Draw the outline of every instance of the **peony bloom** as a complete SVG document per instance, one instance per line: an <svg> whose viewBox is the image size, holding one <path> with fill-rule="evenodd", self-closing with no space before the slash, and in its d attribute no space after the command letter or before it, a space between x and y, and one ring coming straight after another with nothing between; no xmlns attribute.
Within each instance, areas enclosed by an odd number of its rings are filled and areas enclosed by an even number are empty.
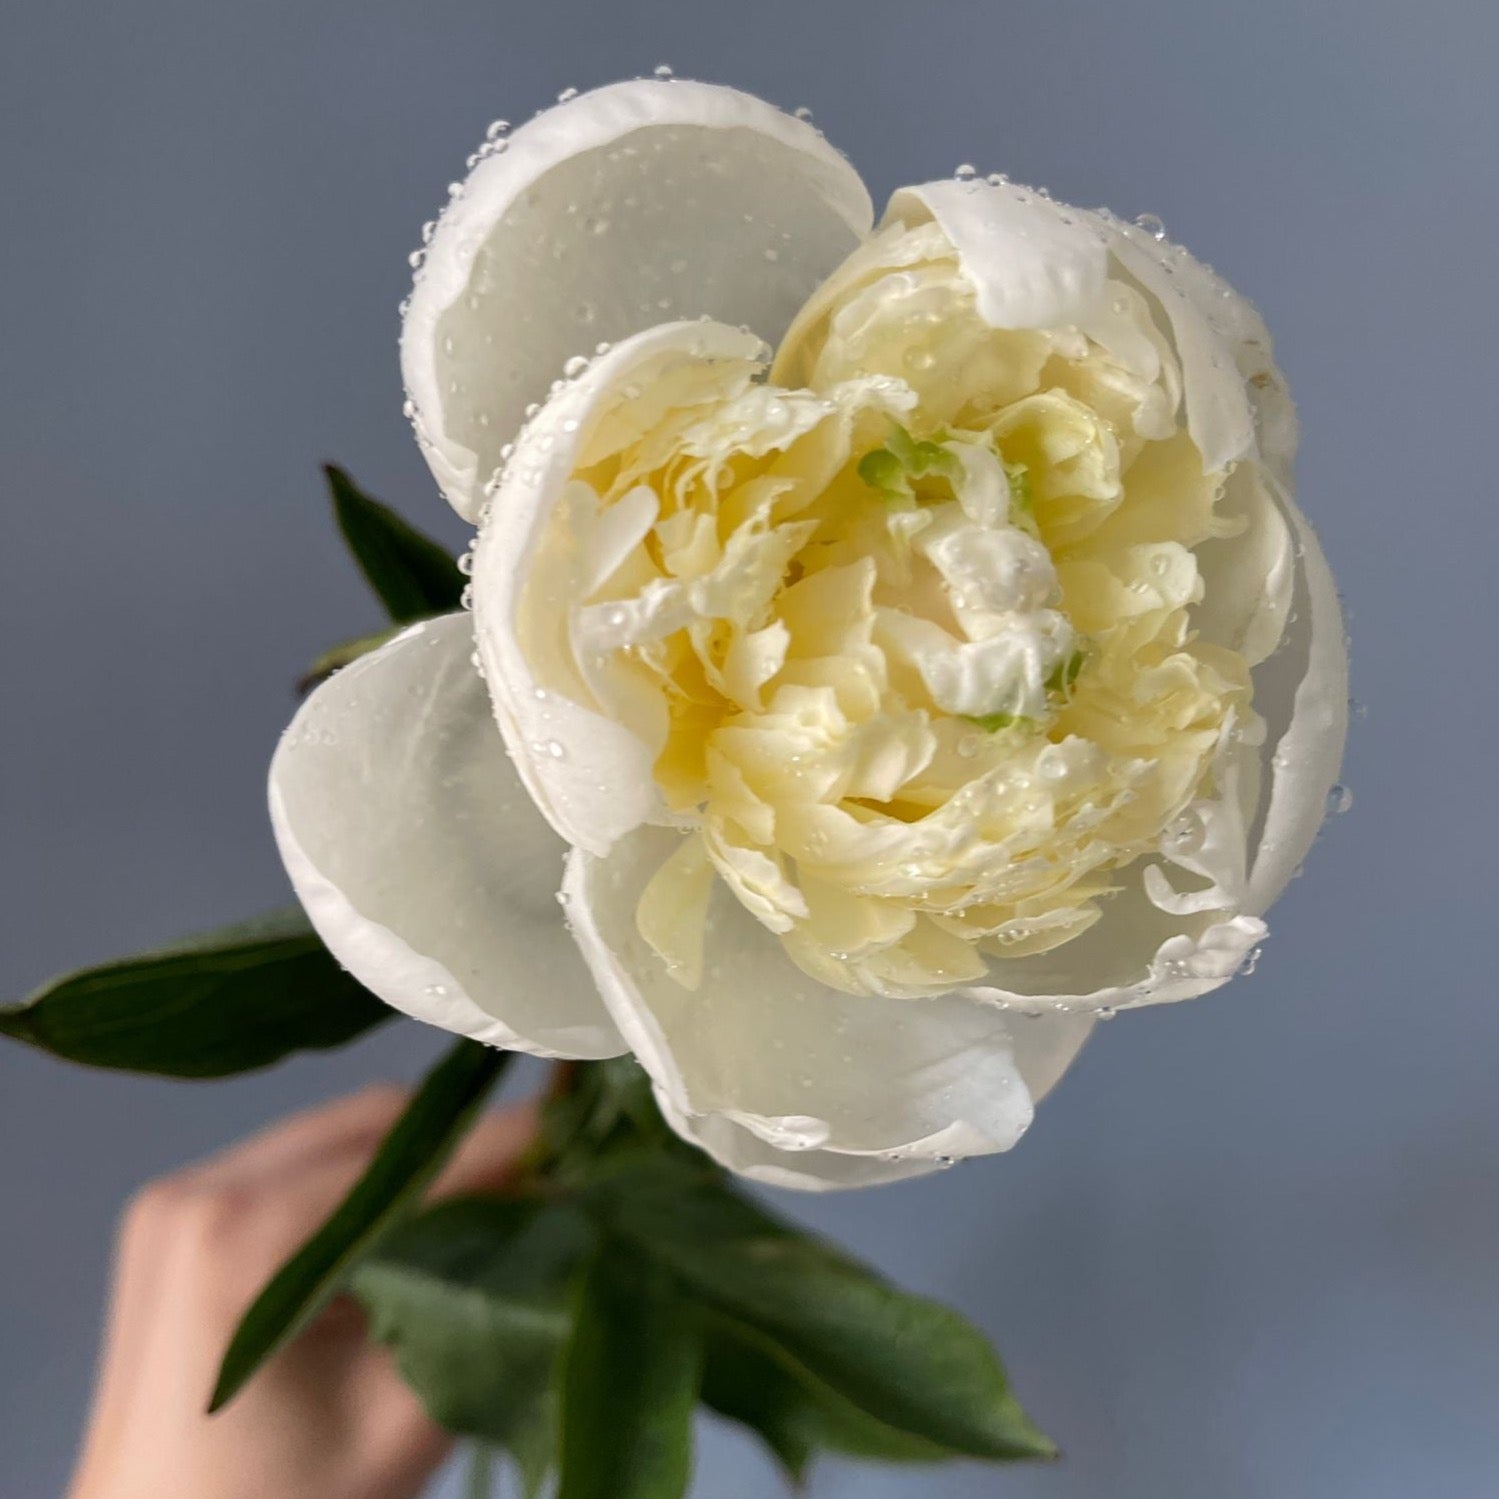
<svg viewBox="0 0 1499 1499"><path fill-rule="evenodd" d="M332 951L376 994L410 1014L486 1042L556 1057L638 1056L672 1125L736 1172L783 1185L833 1188L892 1180L1014 1144L1101 1014L1199 995L1229 980L1265 935L1264 914L1308 852L1337 774L1345 731L1346 657L1337 596L1314 535L1291 498L1295 419L1262 322L1244 298L1158 233L971 171L896 193L877 228L860 178L809 124L725 87L639 80L571 99L483 149L431 236L403 324L402 361L416 433L444 495L475 525L470 612L417 625L319 687L285 735L270 776L274 830L298 894Z"/></svg>

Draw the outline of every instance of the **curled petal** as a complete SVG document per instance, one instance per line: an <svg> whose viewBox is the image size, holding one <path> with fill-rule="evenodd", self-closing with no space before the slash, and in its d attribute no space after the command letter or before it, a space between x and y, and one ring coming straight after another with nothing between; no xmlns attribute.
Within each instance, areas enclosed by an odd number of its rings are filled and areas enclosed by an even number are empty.
<svg viewBox="0 0 1499 1499"><path fill-rule="evenodd" d="M1013 329L1076 327L1109 347L1118 347L1118 331L1107 291L1112 262L1156 302L1169 328L1181 367L1188 430L1208 471L1217 471L1256 453L1255 405L1269 409L1273 384L1268 340L1253 307L1186 252L1108 214L1060 204L1020 184L946 180L901 189L891 198L884 220L914 224L933 218L951 241L976 292L978 311L992 327ZM1287 405L1284 415L1277 408L1274 447L1294 449L1294 431ZM1251 392L1250 380L1267 398L1259 402Z"/></svg>
<svg viewBox="0 0 1499 1499"><path fill-rule="evenodd" d="M1141 228L1101 213L1094 216L1115 259L1159 305L1169 323L1176 352L1181 365L1187 428L1208 472L1227 469L1233 463L1258 454L1250 388L1236 358L1237 324L1228 314L1228 302L1217 295L1222 283L1179 247L1160 241ZM1231 293L1246 308L1248 303Z"/></svg>
<svg viewBox="0 0 1499 1499"><path fill-rule="evenodd" d="M724 891L717 891L706 925L701 984L693 991L682 985L640 931L637 915L642 891L681 844L681 833L644 827L621 840L603 860L574 850L563 886L576 939L623 1034L653 1079L665 1112L679 1131L736 1171L782 1185L829 1187L858 1185L924 1173L953 1159L1009 1149L1029 1125L1035 1103L1053 1086L1087 1037L1092 1018L1084 1015L1014 1016L957 996L899 1001L830 990L796 967L773 936Z"/></svg>
<svg viewBox="0 0 1499 1499"><path fill-rule="evenodd" d="M569 477L586 446L595 453L610 446L607 403L624 387L659 392L662 402L680 385L684 398L713 396L715 368L728 380L747 381L763 348L756 336L715 323L689 322L656 326L619 343L552 399L524 432L495 492L476 545L473 577L476 635L499 723L522 778L546 818L567 841L600 854L628 830L663 814L652 770L659 749L649 719L628 724L578 671L573 631L593 628L596 616L585 607L598 580L596 557L608 547L597 536L612 516L598 513L586 485L569 486ZM631 623L623 604L601 610L602 624ZM673 606L668 591L651 595L665 613Z"/></svg>
<svg viewBox="0 0 1499 1499"><path fill-rule="evenodd" d="M402 369L420 441L442 492L466 519L478 517L486 485L530 403L541 401L568 359L670 318L709 315L777 340L808 294L868 230L872 206L858 175L813 127L751 96L729 88L681 81L634 80L591 91L540 114L478 162L434 230L405 315L401 342Z"/></svg>
<svg viewBox="0 0 1499 1499"><path fill-rule="evenodd" d="M468 615L452 615L415 626L331 677L305 703L280 741L270 772L270 807L277 844L298 896L333 955L379 998L414 1017L489 1044L548 1056L607 1057L625 1048L568 936L555 898L565 847L535 810L515 775L491 716L484 685L471 662L472 630Z"/></svg>
<svg viewBox="0 0 1499 1499"><path fill-rule="evenodd" d="M1100 304L1107 272L1108 253L1089 217L1017 185L949 180L902 188L890 200L884 220L915 224L929 218L936 221L952 244L976 290L978 311L991 326L1010 329L1049 328L1077 321L1080 310L1093 310Z"/></svg>
<svg viewBox="0 0 1499 1499"><path fill-rule="evenodd" d="M1264 711L1274 730L1283 721L1285 730L1272 740L1268 798L1250 877L1248 909L1261 913L1273 903L1297 871L1316 837L1341 766L1348 725L1348 660L1342 613L1334 581L1312 527L1286 494L1277 497L1295 539L1298 561L1299 612L1292 636L1281 649L1287 669L1275 674L1274 693L1267 691ZM1269 677L1281 663L1272 657L1264 674ZM1292 681L1295 686L1286 712L1285 691Z"/></svg>

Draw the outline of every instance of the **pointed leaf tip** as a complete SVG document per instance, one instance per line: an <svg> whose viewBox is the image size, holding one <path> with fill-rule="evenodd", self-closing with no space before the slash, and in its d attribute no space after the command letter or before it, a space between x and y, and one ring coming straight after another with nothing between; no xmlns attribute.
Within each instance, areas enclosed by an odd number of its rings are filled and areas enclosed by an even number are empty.
<svg viewBox="0 0 1499 1499"><path fill-rule="evenodd" d="M439 544L419 531L396 512L362 491L342 468L330 463L323 466L339 528L360 570L394 622L401 624L460 607L464 580L452 556Z"/></svg>

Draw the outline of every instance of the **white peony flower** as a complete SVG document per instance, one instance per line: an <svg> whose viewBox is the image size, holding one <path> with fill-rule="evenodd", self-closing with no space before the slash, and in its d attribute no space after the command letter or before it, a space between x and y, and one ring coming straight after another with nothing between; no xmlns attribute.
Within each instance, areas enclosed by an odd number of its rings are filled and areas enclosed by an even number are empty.
<svg viewBox="0 0 1499 1499"><path fill-rule="evenodd" d="M1263 915L1308 852L1341 760L1347 666L1338 599L1314 535L1290 496L1295 420L1258 314L1204 265L1145 229L970 173L897 192L877 229L860 179L810 125L730 88L639 80L570 99L484 151L431 236L405 319L401 355L417 436L445 495L476 525L471 612L416 626L322 685L285 735L270 776L273 825L298 894L333 952L373 991L407 1013L489 1043L557 1057L638 1056L672 1125L729 1167L769 1183L816 1188L883 1182L1014 1144L1102 1013L1202 994L1230 979L1265 934Z"/></svg>

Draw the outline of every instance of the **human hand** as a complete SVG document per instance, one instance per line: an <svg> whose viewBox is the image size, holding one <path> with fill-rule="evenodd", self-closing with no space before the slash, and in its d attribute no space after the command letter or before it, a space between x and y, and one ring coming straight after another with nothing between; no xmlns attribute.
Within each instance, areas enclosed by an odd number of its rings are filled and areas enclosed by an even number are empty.
<svg viewBox="0 0 1499 1499"><path fill-rule="evenodd" d="M68 1499L414 1499L451 1445L399 1379L385 1351L365 1341L363 1313L343 1296L263 1368L228 1408L212 1418L204 1413L220 1359L239 1318L273 1272L324 1220L356 1180L407 1100L401 1088L376 1087L280 1123L215 1157L150 1183L135 1196L121 1223L110 1307L93 1410ZM535 1128L534 1111L521 1107L483 1117L434 1185L434 1196L494 1189L508 1178Z"/></svg>

